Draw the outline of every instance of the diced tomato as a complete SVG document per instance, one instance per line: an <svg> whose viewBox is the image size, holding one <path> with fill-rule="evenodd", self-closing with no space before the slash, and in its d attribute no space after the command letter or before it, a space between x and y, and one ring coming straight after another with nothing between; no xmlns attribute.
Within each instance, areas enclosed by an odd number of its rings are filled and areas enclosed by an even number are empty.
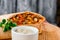
<svg viewBox="0 0 60 40"><path fill-rule="evenodd" d="M12 21L16 21L17 20L13 17L12 16Z"/></svg>
<svg viewBox="0 0 60 40"><path fill-rule="evenodd" d="M18 20L17 22L17 26L18 25L22 24L22 20Z"/></svg>

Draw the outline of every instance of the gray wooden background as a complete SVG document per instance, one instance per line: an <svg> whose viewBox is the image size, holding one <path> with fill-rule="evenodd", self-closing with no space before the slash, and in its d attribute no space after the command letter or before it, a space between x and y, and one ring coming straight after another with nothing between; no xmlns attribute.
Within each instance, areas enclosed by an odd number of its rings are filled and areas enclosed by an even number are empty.
<svg viewBox="0 0 60 40"><path fill-rule="evenodd" d="M2 14L6 14L16 12L29 11L37 12L41 14L46 17L47 21L49 21L51 23L56 24L55 18L56 14L56 0L0 0L0 16Z"/></svg>

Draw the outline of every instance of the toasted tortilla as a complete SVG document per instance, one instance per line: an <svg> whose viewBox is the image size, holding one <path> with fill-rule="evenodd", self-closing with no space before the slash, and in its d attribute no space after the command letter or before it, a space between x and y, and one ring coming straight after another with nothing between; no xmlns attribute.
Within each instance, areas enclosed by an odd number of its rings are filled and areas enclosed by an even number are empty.
<svg viewBox="0 0 60 40"><path fill-rule="evenodd" d="M37 28L38 28L40 34L42 29L42 23L46 20L44 19L46 18L41 15L37 13L32 12L28 12L29 13L31 13L37 15L43 19L39 22L35 24L27 24L25 25L33 26ZM3 30L0 26L0 39L7 39L11 38L11 31L3 32ZM15 15L25 13L27 12L19 12L17 13L15 13L3 15L0 16L0 21L1 23L2 19L8 19L14 16ZM18 26L20 26L19 24Z"/></svg>

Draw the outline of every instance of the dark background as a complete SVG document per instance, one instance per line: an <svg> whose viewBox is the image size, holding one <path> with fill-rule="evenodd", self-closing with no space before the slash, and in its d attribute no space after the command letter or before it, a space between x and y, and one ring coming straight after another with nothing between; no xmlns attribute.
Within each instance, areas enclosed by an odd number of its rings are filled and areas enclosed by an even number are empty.
<svg viewBox="0 0 60 40"><path fill-rule="evenodd" d="M56 20L59 27L60 27L60 0L57 0L57 14L56 12L57 16L56 14L57 19Z"/></svg>

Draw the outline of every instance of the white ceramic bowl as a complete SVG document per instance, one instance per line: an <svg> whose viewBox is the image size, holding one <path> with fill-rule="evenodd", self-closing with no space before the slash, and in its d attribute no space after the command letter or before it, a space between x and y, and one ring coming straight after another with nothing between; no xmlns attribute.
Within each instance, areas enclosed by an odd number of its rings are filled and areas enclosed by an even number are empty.
<svg viewBox="0 0 60 40"><path fill-rule="evenodd" d="M12 40L38 40L38 29L34 27L30 26L20 26L12 28L11 32L12 34ZM15 31L17 29L28 29L33 31L33 33L29 34L22 34Z"/></svg>

